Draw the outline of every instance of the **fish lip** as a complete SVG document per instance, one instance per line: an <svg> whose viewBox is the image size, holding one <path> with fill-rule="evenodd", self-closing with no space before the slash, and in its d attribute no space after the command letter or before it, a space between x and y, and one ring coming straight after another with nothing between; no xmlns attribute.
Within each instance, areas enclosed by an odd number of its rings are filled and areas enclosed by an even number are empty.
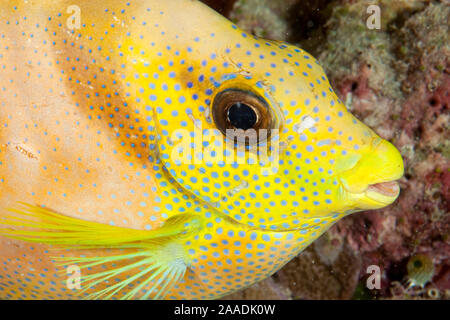
<svg viewBox="0 0 450 320"><path fill-rule="evenodd" d="M398 197L400 192L400 188L399 184L397 180L392 180L390 181L382 182L373 184L369 184L365 191L363 193L366 197L374 201L384 204L390 204Z"/></svg>

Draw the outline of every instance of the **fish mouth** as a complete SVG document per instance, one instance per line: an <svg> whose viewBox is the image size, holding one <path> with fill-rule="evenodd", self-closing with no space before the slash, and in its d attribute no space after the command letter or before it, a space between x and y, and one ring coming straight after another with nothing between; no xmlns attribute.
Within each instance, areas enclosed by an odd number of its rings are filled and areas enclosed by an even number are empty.
<svg viewBox="0 0 450 320"><path fill-rule="evenodd" d="M361 152L361 158L355 163L353 167L344 171L339 174L340 181L344 190L344 195L350 200L355 202L359 209L378 209L386 206L394 202L399 195L400 191L399 185L397 181L403 176L404 172L403 160L399 151L389 142L380 138L374 138L371 144L366 146L365 150Z"/></svg>
<svg viewBox="0 0 450 320"><path fill-rule="evenodd" d="M370 199L381 204L387 205L392 203L399 195L400 191L400 187L397 181L387 181L389 182L384 182L372 184L368 186L364 193L365 196Z"/></svg>

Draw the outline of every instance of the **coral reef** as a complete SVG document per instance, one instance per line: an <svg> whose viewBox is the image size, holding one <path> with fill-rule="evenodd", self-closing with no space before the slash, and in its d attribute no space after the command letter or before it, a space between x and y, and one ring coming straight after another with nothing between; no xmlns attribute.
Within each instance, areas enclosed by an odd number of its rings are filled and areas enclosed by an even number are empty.
<svg viewBox="0 0 450 320"><path fill-rule="evenodd" d="M354 214L342 220L311 246L272 277L251 288L236 293L227 298L244 299L297 299L404 298L450 299L450 139L449 90L450 86L449 65L450 50L449 29L450 7L446 1L395 1L337 0L333 1L311 0L238 0L228 2L227 16L236 22L239 26L256 35L296 43L316 56L326 71L334 87L351 111L384 138L388 139L401 150L405 163L405 177L400 181L402 192L396 203L383 210ZM426 254L432 260L434 273L424 287L411 287L407 268L408 262L416 254ZM372 30L366 27L367 7L375 3L381 7L381 30ZM369 265L378 265L382 273L380 290L368 290L365 285Z"/></svg>

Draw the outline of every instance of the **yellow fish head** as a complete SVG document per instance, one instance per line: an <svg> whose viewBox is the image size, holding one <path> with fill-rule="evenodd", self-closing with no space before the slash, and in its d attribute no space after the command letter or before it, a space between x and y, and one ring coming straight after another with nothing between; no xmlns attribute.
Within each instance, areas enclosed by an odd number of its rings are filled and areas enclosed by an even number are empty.
<svg viewBox="0 0 450 320"><path fill-rule="evenodd" d="M333 216L337 217L360 210L381 208L393 202L399 194L399 188L395 180L403 176L403 163L399 152L388 142L383 140L351 114L335 94L324 72L313 57L301 49L284 43L259 39L243 32L226 21L227 32L219 39L210 37L208 42L195 41L186 48L180 47L173 65L183 65L175 73L161 72L159 80L165 85L164 92L156 87L152 102L158 138L160 158L171 177L184 189L236 221L255 227L276 230L298 229L304 219Z"/></svg>

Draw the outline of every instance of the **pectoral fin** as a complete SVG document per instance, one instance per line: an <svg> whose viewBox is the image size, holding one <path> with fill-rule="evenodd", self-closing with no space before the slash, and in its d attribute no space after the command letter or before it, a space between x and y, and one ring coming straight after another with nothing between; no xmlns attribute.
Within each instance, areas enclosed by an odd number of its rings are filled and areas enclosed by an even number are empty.
<svg viewBox="0 0 450 320"><path fill-rule="evenodd" d="M30 242L50 244L60 248L89 250L96 249L95 252L107 253L109 249L122 249L118 255L107 255L84 257L57 257L53 258L62 266L66 266L76 264L80 266L83 275L95 267L108 266L107 270L103 270L82 276L81 282L84 288L80 293L91 291L87 299L108 299L118 295L123 299L130 299L139 295L143 299L151 298L155 299L162 298L169 291L172 286L183 278L189 263L182 244L184 238L196 232L200 226L199 220L196 216L185 214L173 217L165 222L159 229L148 231L118 227L70 217L57 213L45 208L22 203L22 207L18 209L10 209L12 214L0 220L0 234L7 237ZM98 291L92 291L92 288L113 278L121 280Z"/></svg>

